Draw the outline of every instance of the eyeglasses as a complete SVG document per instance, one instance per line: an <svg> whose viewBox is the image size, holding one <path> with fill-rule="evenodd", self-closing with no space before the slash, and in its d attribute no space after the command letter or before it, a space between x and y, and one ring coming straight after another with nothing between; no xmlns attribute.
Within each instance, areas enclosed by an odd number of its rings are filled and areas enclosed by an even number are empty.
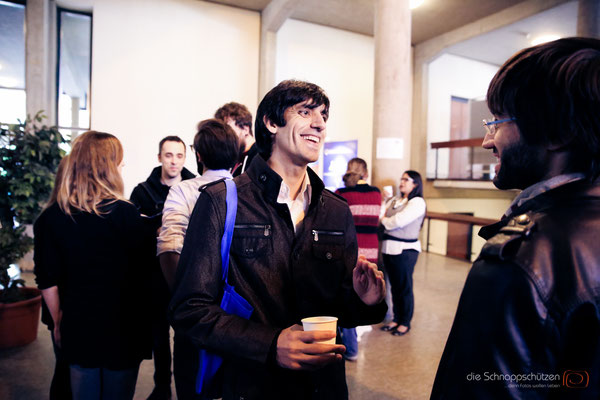
<svg viewBox="0 0 600 400"><path fill-rule="evenodd" d="M508 118L499 120L493 120L489 121L485 119L483 120L483 124L486 129L486 133L492 135L494 135L496 131L496 126L501 123L507 122L514 121L517 119L513 117L512 118Z"/></svg>
<svg viewBox="0 0 600 400"><path fill-rule="evenodd" d="M193 144L190 144L189 147L192 151L194 151L194 147Z"/></svg>

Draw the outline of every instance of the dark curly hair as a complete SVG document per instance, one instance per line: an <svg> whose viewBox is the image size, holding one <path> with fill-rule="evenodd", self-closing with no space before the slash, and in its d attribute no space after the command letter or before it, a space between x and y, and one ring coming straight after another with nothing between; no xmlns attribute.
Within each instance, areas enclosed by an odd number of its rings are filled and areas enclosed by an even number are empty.
<svg viewBox="0 0 600 400"><path fill-rule="evenodd" d="M252 129L252 115L246 106L242 104L235 102L229 102L218 109L215 113L214 118L227 122L227 119L230 118L234 120L236 125L242 129L247 126L249 129L250 136L253 134Z"/></svg>
<svg viewBox="0 0 600 400"><path fill-rule="evenodd" d="M239 145L238 144L238 138L233 129L222 120L218 119L210 119L199 122L198 126L198 131L194 138L194 149L200 156L202 164L207 168L212 170L229 169L233 167L237 161Z"/></svg>

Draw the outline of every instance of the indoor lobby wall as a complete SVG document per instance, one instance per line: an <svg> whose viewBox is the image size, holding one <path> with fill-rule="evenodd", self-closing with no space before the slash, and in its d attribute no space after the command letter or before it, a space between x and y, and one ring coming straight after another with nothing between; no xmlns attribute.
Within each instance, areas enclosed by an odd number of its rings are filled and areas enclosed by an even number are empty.
<svg viewBox="0 0 600 400"><path fill-rule="evenodd" d="M371 166L373 117L374 75L374 41L372 37L292 19L288 19L278 31L276 55L276 81L294 78L313 82L325 89L331 101L330 116L327 126L327 141L335 141L358 140L358 156L366 160Z"/></svg>
<svg viewBox="0 0 600 400"><path fill-rule="evenodd" d="M450 136L451 126L451 96L468 99L485 98L490 81L497 71L499 66L469 59L450 54L442 54L429 64L428 104L427 121L427 177L435 176L436 162L436 151L430 148L430 142L443 142L451 140ZM449 165L449 153L447 149L439 149L438 154L438 176L447 176ZM483 137L485 133L483 125L479 136Z"/></svg>
<svg viewBox="0 0 600 400"><path fill-rule="evenodd" d="M93 7L92 100L92 129L114 133L123 142L125 155L124 181L126 197L138 182L145 180L157 162L158 142L166 135L178 135L188 144L192 143L197 122L213 116L216 109L226 102L237 101L246 105L254 115L257 106L256 97L258 82L258 63L260 32L260 13L193 0L95 0ZM186 167L196 173L195 159L189 151Z"/></svg>

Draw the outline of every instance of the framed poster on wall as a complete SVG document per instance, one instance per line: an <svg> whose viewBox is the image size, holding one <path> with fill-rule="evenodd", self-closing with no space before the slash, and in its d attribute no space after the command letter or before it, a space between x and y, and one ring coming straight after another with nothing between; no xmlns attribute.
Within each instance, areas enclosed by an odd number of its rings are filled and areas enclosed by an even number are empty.
<svg viewBox="0 0 600 400"><path fill-rule="evenodd" d="M343 141L327 142L324 144L323 159L323 180L326 188L333 191L344 186L342 178L346 171L347 167L348 161L357 156L358 140L352 140L350 141Z"/></svg>

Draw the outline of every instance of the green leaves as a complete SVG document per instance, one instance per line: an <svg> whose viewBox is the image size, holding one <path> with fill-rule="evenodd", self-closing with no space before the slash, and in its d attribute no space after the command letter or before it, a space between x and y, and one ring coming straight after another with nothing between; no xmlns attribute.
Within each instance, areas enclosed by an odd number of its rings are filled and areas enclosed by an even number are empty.
<svg viewBox="0 0 600 400"><path fill-rule="evenodd" d="M59 146L67 142L56 127L48 127L40 124L45 117L40 110L33 118L29 117L25 123L0 126L0 244L2 250L0 254L0 283L6 287L17 286L15 282L4 284L3 280L8 278L6 271L10 264L18 260L32 248L33 240L24 233L24 224L31 224L39 214L43 206L48 200L53 188L55 174L59 163L65 153Z"/></svg>

